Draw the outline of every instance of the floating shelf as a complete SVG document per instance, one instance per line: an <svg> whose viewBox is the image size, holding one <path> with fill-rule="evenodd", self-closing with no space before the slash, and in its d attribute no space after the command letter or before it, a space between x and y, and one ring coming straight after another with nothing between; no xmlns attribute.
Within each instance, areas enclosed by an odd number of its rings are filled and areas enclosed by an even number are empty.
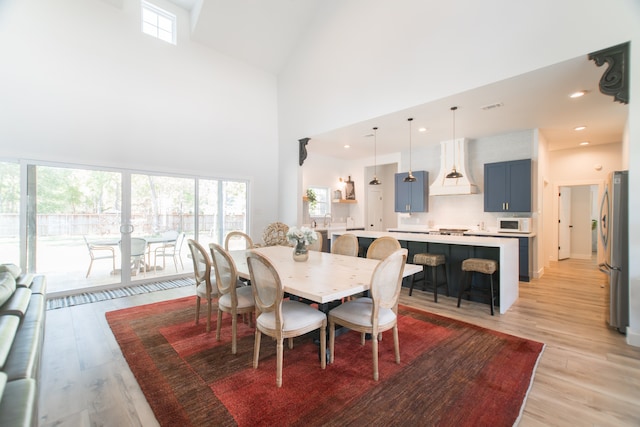
<svg viewBox="0 0 640 427"><path fill-rule="evenodd" d="M347 199L334 199L333 198L332 203L342 203L353 204L357 203L357 200Z"/></svg>

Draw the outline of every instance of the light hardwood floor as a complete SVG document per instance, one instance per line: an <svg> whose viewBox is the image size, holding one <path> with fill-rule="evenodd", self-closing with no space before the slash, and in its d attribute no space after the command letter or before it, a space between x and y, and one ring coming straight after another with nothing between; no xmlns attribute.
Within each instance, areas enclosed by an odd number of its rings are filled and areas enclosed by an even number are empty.
<svg viewBox="0 0 640 427"><path fill-rule="evenodd" d="M603 285L605 277L590 260L567 260L552 264L542 279L520 284L520 298L506 314L490 316L488 306L464 301L458 310L455 298L439 297L439 303L433 303L433 294L415 290L411 298L403 288L401 303L503 332L543 342L546 346L538 367L520 424L524 426L640 426L640 349L626 345L624 336L606 326ZM181 288L50 311L47 315L45 344L41 378L39 426L153 426L157 423L124 359L106 322L104 312L193 294L193 289Z"/></svg>

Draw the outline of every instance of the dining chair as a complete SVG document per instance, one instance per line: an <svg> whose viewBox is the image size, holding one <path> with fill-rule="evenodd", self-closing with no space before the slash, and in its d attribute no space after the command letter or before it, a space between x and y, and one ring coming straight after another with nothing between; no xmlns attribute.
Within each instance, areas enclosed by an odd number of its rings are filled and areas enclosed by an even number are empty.
<svg viewBox="0 0 640 427"><path fill-rule="evenodd" d="M326 333L327 319L324 313L306 304L297 301L283 300L284 292L280 277L278 273L267 257L251 250L247 256L247 260L256 307L254 354L253 364L254 368L258 369L261 337L262 334L275 338L277 342L277 362L276 383L277 387L282 387L283 353L283 342L285 338L289 338L289 349L293 349L293 337L299 336L318 329L320 330L320 361L322 370L326 368Z"/></svg>
<svg viewBox="0 0 640 427"><path fill-rule="evenodd" d="M185 236L185 232L179 232L172 230L162 234L168 241L154 250L154 273L157 269L157 258L162 256L163 264L163 271L166 271L166 258L169 257L173 259L176 272L178 272L178 259L180 262L182 270L184 267L181 256L181 250Z"/></svg>
<svg viewBox="0 0 640 427"><path fill-rule="evenodd" d="M239 280L235 263L229 253L219 245L214 243L209 244L211 254L212 264L215 273L216 283L218 291L218 310L217 321L216 340L220 341L222 318L222 312L230 313L232 321L232 354L236 354L237 350L237 318L239 314L249 314L249 323L251 324L251 315L255 310L255 305L252 288Z"/></svg>
<svg viewBox="0 0 640 427"><path fill-rule="evenodd" d="M395 238L390 236L384 236L376 239L372 242L368 249L366 254L366 258L372 259L383 260L392 253L401 248L399 241Z"/></svg>
<svg viewBox="0 0 640 427"><path fill-rule="evenodd" d="M274 245L290 246L289 242L286 235L289 229L288 225L280 222L275 222L270 224L264 229L263 234L263 246L276 246Z"/></svg>
<svg viewBox="0 0 640 427"><path fill-rule="evenodd" d="M323 236L320 232L315 232L316 237L316 241L310 245L309 245L308 249L314 251L321 252L323 247Z"/></svg>
<svg viewBox="0 0 640 427"><path fill-rule="evenodd" d="M211 315L213 304L213 298L217 296L217 284L212 284L216 279L211 277L211 262L206 250L196 241L192 239L188 239L188 244L192 257L194 269L194 273L196 288L196 307L195 324L199 324L199 318L201 302L201 298L205 298L208 304L207 311L207 319L206 332L210 332L211 319Z"/></svg>
<svg viewBox="0 0 640 427"><path fill-rule="evenodd" d="M254 243L249 235L241 231L232 231L227 234L224 244L224 249L228 251L231 250L237 250L250 249L254 247Z"/></svg>
<svg viewBox="0 0 640 427"><path fill-rule="evenodd" d="M86 245L89 252L90 258L90 262L86 276L88 278L94 261L101 259L112 259L112 271L116 271L115 264L115 251L114 247L110 246L102 245L96 245L89 242L86 236L83 236Z"/></svg>
<svg viewBox="0 0 640 427"><path fill-rule="evenodd" d="M328 315L329 329L329 341L330 363L334 362L335 332L336 324L361 333L361 342L364 346L364 333L371 334L373 362L373 377L376 382L379 378L378 365L378 341L381 337L382 332L393 329L394 348L396 363L400 364L400 355L397 322L397 309L402 279L403 267L406 261L407 255L407 249L399 249L380 262L374 271L370 284L371 297L365 297L346 302L331 310Z"/></svg>
<svg viewBox="0 0 640 427"><path fill-rule="evenodd" d="M331 241L331 253L336 254L351 256L358 256L359 248L358 239L355 235L351 233L347 233L339 236Z"/></svg>

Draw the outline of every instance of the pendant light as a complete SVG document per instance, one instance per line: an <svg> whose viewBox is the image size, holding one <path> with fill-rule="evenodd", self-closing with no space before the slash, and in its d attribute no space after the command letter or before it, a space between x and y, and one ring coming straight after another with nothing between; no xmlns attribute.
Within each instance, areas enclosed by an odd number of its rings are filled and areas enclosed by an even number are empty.
<svg viewBox="0 0 640 427"><path fill-rule="evenodd" d="M377 178L377 127L373 127L374 133L374 175L373 180L369 181L369 185L380 185L381 183Z"/></svg>
<svg viewBox="0 0 640 427"><path fill-rule="evenodd" d="M411 157L412 155L411 150L412 152L411 145L411 123L413 119L414 118L408 118L407 120L409 123L409 138L410 146L409 155L410 159L409 164L410 162L408 175L403 179L403 182L415 182L416 180L412 173L412 167Z"/></svg>
<svg viewBox="0 0 640 427"><path fill-rule="evenodd" d="M451 109L453 117L453 130L452 132L453 136L452 141L453 139L454 155L454 162L452 171L448 174L447 173L446 178L460 178L464 176L461 173L456 170L456 163L455 165L457 155L457 151L455 143L455 111L456 111L458 107L454 105Z"/></svg>

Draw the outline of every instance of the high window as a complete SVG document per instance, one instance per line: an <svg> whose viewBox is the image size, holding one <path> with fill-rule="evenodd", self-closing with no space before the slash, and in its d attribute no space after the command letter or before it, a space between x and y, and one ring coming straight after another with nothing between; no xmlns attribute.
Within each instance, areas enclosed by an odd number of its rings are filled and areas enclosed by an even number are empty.
<svg viewBox="0 0 640 427"><path fill-rule="evenodd" d="M149 35L172 44L176 45L176 16L150 3L143 0L141 4L142 12L142 32Z"/></svg>

